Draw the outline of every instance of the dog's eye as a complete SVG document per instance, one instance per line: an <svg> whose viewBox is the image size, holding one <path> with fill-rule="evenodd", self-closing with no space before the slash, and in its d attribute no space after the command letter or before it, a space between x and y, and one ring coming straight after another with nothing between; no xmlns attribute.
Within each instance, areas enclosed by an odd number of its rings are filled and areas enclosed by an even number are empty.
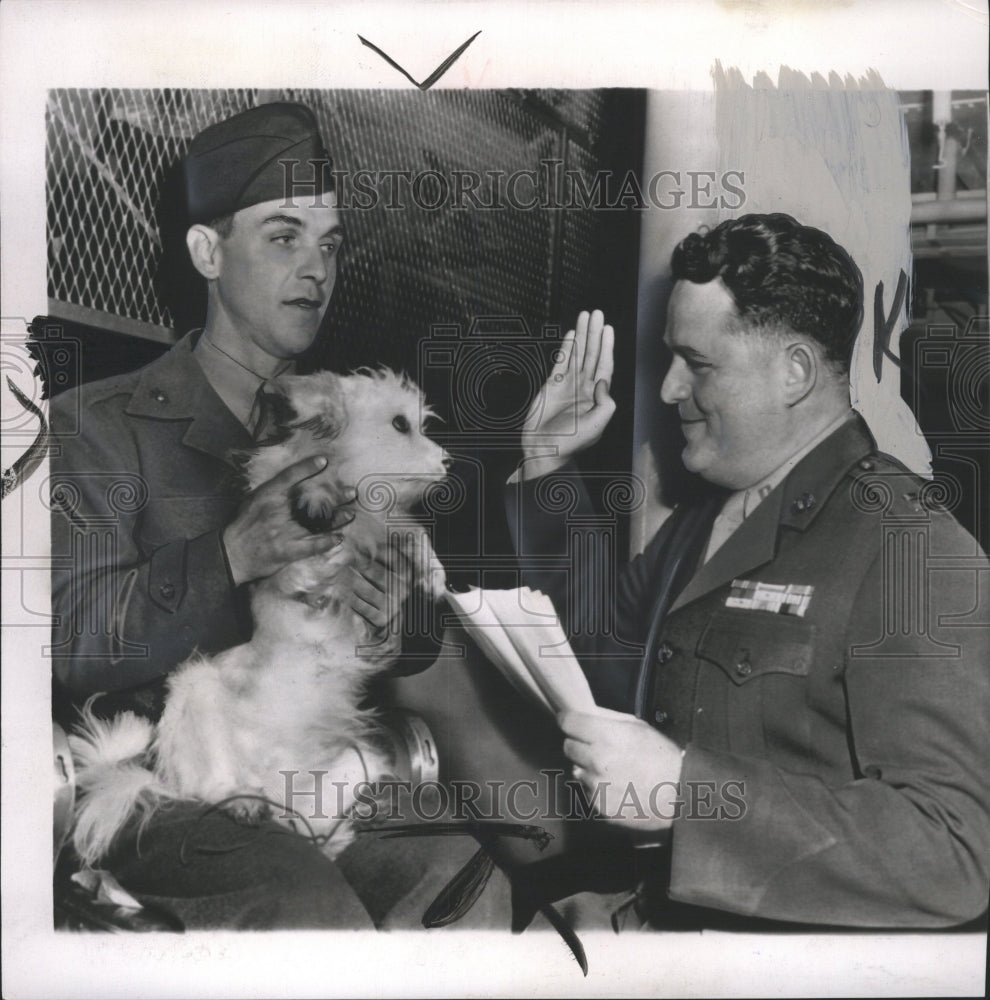
<svg viewBox="0 0 990 1000"><path fill-rule="evenodd" d="M404 415L400 414L393 418L392 425L397 431L403 434L408 434L410 431L410 425L408 420Z"/></svg>

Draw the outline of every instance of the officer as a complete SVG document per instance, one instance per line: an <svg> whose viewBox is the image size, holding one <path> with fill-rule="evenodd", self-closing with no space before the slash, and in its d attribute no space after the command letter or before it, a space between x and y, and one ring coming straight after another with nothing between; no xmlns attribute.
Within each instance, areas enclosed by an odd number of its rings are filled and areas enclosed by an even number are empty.
<svg viewBox="0 0 990 1000"><path fill-rule="evenodd" d="M990 629L978 599L988 566L976 543L947 512L926 501L927 485L877 450L864 423L848 406L848 364L862 318L862 279L856 264L825 234L780 214L746 216L684 239L672 256L673 285L664 340L674 357L659 392L678 412L685 441L681 460L715 489L706 502L675 510L645 551L624 570L611 601L613 633L573 641L603 713L567 713L558 719L575 777L627 841L660 845L627 864L626 875L641 919L663 923L679 903L752 918L849 926L936 927L970 921L987 907L990 834L987 719L990 708ZM566 618L569 582L528 557L567 554L567 516L540 504L556 477L580 484L572 458L599 437L615 407L609 395L613 333L599 313L582 314L527 421L523 462L508 490L508 511L529 584L549 592ZM582 888L579 863L569 872L570 890ZM646 651L638 662L628 657L629 642Z"/></svg>
<svg viewBox="0 0 990 1000"><path fill-rule="evenodd" d="M192 263L209 285L205 327L186 335L166 354L140 371L84 386L54 399L52 415L53 556L52 603L55 619L53 654L56 694L77 703L97 693L110 692L97 709L109 714L126 707L155 717L161 712L165 676L195 650L214 653L249 640L251 624L246 585L297 559L327 551L336 543L333 529L348 519L338 510L323 533L312 533L291 517L293 486L322 468L321 459L304 459L243 498L230 453L252 446L262 429L261 389L269 378L292 369L296 358L313 344L335 287L343 230L333 191L331 164L311 110L298 104L277 103L257 107L208 127L191 142L184 165L189 211L187 244ZM122 884L143 901L164 908L188 927L372 927L372 919L338 869L308 842L270 823L248 832L220 814L179 805L152 820L137 843L125 843L110 865ZM383 566L347 581L353 608L384 633L397 636L387 591L396 584ZM383 915L389 902L379 896L375 903Z"/></svg>

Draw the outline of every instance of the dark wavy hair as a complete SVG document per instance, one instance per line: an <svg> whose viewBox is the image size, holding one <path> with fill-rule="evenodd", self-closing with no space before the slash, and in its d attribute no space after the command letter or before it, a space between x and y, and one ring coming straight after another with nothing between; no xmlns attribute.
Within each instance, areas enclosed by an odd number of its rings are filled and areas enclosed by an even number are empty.
<svg viewBox="0 0 990 1000"><path fill-rule="evenodd" d="M823 231L801 224L785 213L751 214L723 222L712 229L687 236L675 249L672 256L672 278L703 284L720 277L733 297L740 318L747 328L771 330L780 326L810 336L824 349L825 357L838 371L848 372L854 343L863 318L863 281L861 272L848 253Z"/></svg>

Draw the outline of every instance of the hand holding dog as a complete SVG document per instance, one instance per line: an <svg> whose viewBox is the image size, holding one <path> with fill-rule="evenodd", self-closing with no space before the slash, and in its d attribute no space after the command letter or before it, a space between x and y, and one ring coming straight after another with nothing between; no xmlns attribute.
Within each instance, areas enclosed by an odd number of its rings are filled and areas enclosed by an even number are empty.
<svg viewBox="0 0 990 1000"><path fill-rule="evenodd" d="M597 785L605 784L605 795L599 799L604 817L615 824L641 831L663 830L671 826L675 813L682 762L682 750L675 743L635 716L600 708L596 713L564 712L558 718L558 725L566 737L563 745L564 753L574 766L573 773L590 795L594 795Z"/></svg>
<svg viewBox="0 0 990 1000"><path fill-rule="evenodd" d="M424 535L422 539L409 537L394 545L389 552L388 562L376 560L360 568L345 566L335 582L346 589L350 596L349 607L366 622L372 631L373 650L366 650L362 655L383 665L389 665L398 659L402 651L402 612L412 588L414 579L425 576L422 548L427 547L434 560L437 559Z"/></svg>
<svg viewBox="0 0 990 1000"><path fill-rule="evenodd" d="M295 485L322 471L328 465L325 457L309 457L290 466L254 490L248 497L235 518L222 533L233 582L238 585L269 576L292 562L329 551L339 543L340 537L333 530L315 535L293 519L289 496ZM337 529L348 523L354 516L344 506L334 511L330 527Z"/></svg>
<svg viewBox="0 0 990 1000"><path fill-rule="evenodd" d="M557 359L546 382L531 405L523 428L522 443L525 462L521 474L526 479L548 474L565 465L573 456L595 443L601 436L615 410L615 402L608 393L613 371L614 331L610 325L605 325L602 311L596 310L592 313L580 312L575 329L569 332L562 342Z"/></svg>

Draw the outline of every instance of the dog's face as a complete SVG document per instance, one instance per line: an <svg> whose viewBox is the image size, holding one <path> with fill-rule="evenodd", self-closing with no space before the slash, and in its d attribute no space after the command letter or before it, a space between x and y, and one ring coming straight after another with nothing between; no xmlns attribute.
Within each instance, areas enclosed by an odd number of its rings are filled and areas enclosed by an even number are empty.
<svg viewBox="0 0 990 1000"><path fill-rule="evenodd" d="M409 380L387 369L364 370L345 376L324 372L306 376L280 376L271 383L275 396L276 435L272 442L262 445L246 464L249 484L252 489L295 462L311 456L326 455L328 462L327 470L302 482L298 488L299 507L312 519L326 518L341 501L342 491L350 487L358 491L357 505L367 510L409 509L421 500L425 489L445 476L450 460L446 452L424 434L424 424L432 415L419 389Z"/></svg>

